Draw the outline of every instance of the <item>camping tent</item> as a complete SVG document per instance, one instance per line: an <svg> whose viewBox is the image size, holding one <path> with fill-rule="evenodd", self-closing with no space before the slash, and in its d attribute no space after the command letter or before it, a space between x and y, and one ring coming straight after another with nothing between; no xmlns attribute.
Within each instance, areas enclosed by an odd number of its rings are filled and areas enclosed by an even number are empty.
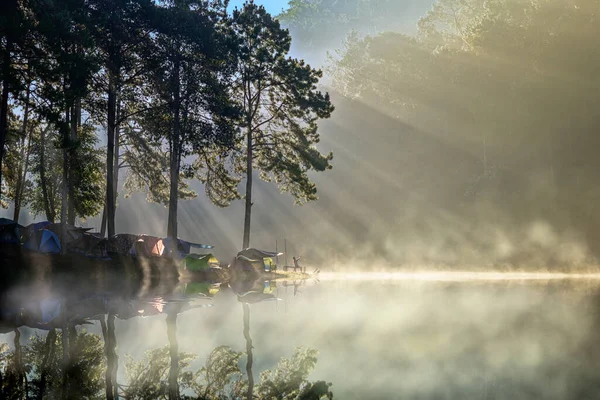
<svg viewBox="0 0 600 400"><path fill-rule="evenodd" d="M162 256L164 251L165 247L163 243L163 239L157 237L145 235L140 235L130 249L128 254L135 256Z"/></svg>
<svg viewBox="0 0 600 400"><path fill-rule="evenodd" d="M252 248L248 248L239 252L237 255L231 268L235 271L252 271L257 272L270 271L276 269L275 258L284 253L277 253L264 251Z"/></svg>
<svg viewBox="0 0 600 400"><path fill-rule="evenodd" d="M67 248L69 252L73 252L82 254L86 255L99 256L106 256L105 247L106 240L97 234L85 233L77 239L67 244Z"/></svg>
<svg viewBox="0 0 600 400"><path fill-rule="evenodd" d="M11 223L0 224L0 243L9 244L20 244L20 232L19 225L13 222Z"/></svg>
<svg viewBox="0 0 600 400"><path fill-rule="evenodd" d="M0 218L0 243L5 244L21 244L21 235L25 227L19 224L12 220L5 218Z"/></svg>
<svg viewBox="0 0 600 400"><path fill-rule="evenodd" d="M106 248L106 253L115 253L123 255L128 254L132 247L138 239L138 235L128 234L117 234L107 239Z"/></svg>
<svg viewBox="0 0 600 400"><path fill-rule="evenodd" d="M67 228L66 232L67 234L65 238L63 238L63 245L68 245L73 242L79 239L85 233L91 230L93 228L86 228L76 227L72 225L66 224L66 228ZM53 223L49 225L44 229L51 231L59 237L61 237L63 223Z"/></svg>
<svg viewBox="0 0 600 400"><path fill-rule="evenodd" d="M205 249L213 249L215 246L196 243L188 242L178 238L177 252L176 254L183 258L185 255L190 254L192 248ZM164 254L172 254L176 252L173 251L173 246L171 238L163 238L163 243L165 248L164 250Z"/></svg>
<svg viewBox="0 0 600 400"><path fill-rule="evenodd" d="M211 270L210 269L215 267L219 267L219 261L211 254L189 254L184 258L185 264L185 269L189 271L194 271L194 272Z"/></svg>
<svg viewBox="0 0 600 400"><path fill-rule="evenodd" d="M17 224L16 222L10 219L6 218L0 218L0 226L7 225ZM21 228L23 227L21 226L20 226Z"/></svg>
<svg viewBox="0 0 600 400"><path fill-rule="evenodd" d="M47 230L42 230L35 232L29 236L23 247L28 250L43 253L48 253L57 254L61 252L61 246L60 241L58 237L54 232Z"/></svg>
<svg viewBox="0 0 600 400"><path fill-rule="evenodd" d="M42 222L33 223L27 226L27 230L31 232L33 232L45 229L52 225L52 222L48 221L40 221Z"/></svg>

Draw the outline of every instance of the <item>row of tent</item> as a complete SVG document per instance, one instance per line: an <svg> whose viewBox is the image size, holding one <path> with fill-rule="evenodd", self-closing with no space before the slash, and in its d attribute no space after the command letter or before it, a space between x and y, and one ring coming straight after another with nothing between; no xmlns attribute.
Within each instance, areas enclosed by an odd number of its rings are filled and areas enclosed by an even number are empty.
<svg viewBox="0 0 600 400"><path fill-rule="evenodd" d="M67 252L81 254L88 257L107 258L115 256L169 257L182 260L184 268L190 271L205 271L219 266L219 261L211 254L193 254L191 249L212 249L213 246L189 242L178 239L175 246L172 239L146 235L118 234L106 239L97 233L90 232L91 228L85 228L66 225L66 236L60 241L64 225L47 221L34 223L27 226L23 226L11 220L4 218L0 218L0 244L18 245L27 251L46 254L60 254L64 245ZM269 272L277 269L277 257L283 253L276 253L250 248L238 253L230 266L237 271L257 272L262 271Z"/></svg>
<svg viewBox="0 0 600 400"><path fill-rule="evenodd" d="M5 218L0 218L0 244L21 245L25 250L47 254L60 254L64 245L68 253L77 253L92 257L108 257L116 255L147 256L145 257L172 255L181 258L190 253L192 248L210 249L214 246L187 242L179 238L175 246L170 238L162 238L148 235L118 234L106 239L99 234L91 232L91 228L85 228L66 225L66 235L61 242L62 232L64 225L60 223L54 223L47 221L39 222L24 226Z"/></svg>
<svg viewBox="0 0 600 400"><path fill-rule="evenodd" d="M59 224L53 224L49 222L40 222L25 226L19 224L11 220L4 218L0 218L0 244L22 245L24 249L48 254L59 253L61 252L62 247L56 231L61 229Z"/></svg>

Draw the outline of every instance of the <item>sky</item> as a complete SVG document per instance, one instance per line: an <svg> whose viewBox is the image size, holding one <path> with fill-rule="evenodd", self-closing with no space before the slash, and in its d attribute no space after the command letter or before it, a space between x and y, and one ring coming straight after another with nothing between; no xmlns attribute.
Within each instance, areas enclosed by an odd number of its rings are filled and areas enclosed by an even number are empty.
<svg viewBox="0 0 600 400"><path fill-rule="evenodd" d="M269 13L273 15L277 15L283 10L281 9L287 8L288 4L288 0L255 0L255 4L263 5ZM241 7L245 0L230 0L230 8L235 8L236 6Z"/></svg>

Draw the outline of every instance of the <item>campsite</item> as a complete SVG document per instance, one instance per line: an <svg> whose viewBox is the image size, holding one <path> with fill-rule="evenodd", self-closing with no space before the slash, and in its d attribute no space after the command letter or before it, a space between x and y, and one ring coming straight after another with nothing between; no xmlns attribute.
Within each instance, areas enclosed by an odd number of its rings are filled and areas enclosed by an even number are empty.
<svg viewBox="0 0 600 400"><path fill-rule="evenodd" d="M600 0L0 0L0 399L23 400L284 400L381 399L600 400L600 133Z"/></svg>
<svg viewBox="0 0 600 400"><path fill-rule="evenodd" d="M90 277L109 274L120 275L134 279L174 280L185 279L189 280L226 282L232 279L255 279L259 277L268 279L289 278L303 279L310 275L300 272L287 272L277 266L277 260L284 254L249 248L241 251L232 258L231 263L223 263L210 253L211 245L193 243L178 239L176 247L172 245L173 240L147 235L118 234L108 238L103 238L89 229L47 222L37 222L25 227L9 219L3 218L0 222L0 260L3 266L0 275L8 277L55 274L73 277ZM63 227L66 234L62 241Z"/></svg>

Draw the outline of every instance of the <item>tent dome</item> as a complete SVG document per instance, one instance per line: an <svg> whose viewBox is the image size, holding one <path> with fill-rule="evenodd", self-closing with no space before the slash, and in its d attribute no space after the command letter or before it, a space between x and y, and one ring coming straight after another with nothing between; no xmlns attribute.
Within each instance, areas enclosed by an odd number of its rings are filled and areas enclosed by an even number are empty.
<svg viewBox="0 0 600 400"><path fill-rule="evenodd" d="M35 232L28 238L23 247L28 250L37 252L42 253L57 254L61 252L61 246L60 241L58 237L54 232L47 230L42 230Z"/></svg>

